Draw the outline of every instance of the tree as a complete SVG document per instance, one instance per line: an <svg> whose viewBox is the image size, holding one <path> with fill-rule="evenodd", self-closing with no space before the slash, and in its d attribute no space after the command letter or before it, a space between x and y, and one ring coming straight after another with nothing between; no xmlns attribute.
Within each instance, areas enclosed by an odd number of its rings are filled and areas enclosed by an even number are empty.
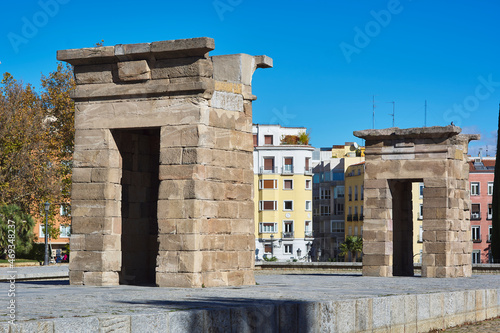
<svg viewBox="0 0 500 333"><path fill-rule="evenodd" d="M361 237L353 236L347 236L345 242L340 245L340 249L341 251L340 255L343 256L347 256L350 252L351 254L351 258L352 262L356 262L357 253L358 253L362 252L363 246L363 242Z"/></svg>
<svg viewBox="0 0 500 333"><path fill-rule="evenodd" d="M491 252L494 262L500 262L500 166L499 168L500 158L498 153L498 149L500 146L500 137L497 132L497 149L495 166L494 177L493 193L492 204L493 212L492 219ZM500 131L500 105L499 108L499 115L498 128Z"/></svg>
<svg viewBox="0 0 500 333"><path fill-rule="evenodd" d="M4 258L9 253L8 249L13 249L15 252L15 256L18 257L28 253L32 249L34 238L33 230L35 223L32 217L24 212L16 205L2 205L0 208L0 227L1 231L0 238L0 257Z"/></svg>
<svg viewBox="0 0 500 333"><path fill-rule="evenodd" d="M71 66L59 63L55 71L41 78L41 94L37 94L33 87L17 81L8 73L4 74L0 87L0 204L15 204L25 213L30 214L37 219L44 219L43 204L46 200L52 203L51 208L48 234L52 237L57 237L58 230L52 227L55 212L59 205L70 201L72 158L74 147L74 104L70 97L70 93L75 87Z"/></svg>

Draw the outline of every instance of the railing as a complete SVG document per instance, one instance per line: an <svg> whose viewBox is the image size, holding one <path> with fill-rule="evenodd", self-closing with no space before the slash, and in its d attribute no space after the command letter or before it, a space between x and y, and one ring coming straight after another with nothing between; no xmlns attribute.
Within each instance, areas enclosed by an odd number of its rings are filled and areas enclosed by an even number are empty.
<svg viewBox="0 0 500 333"><path fill-rule="evenodd" d="M475 243L481 243L482 241L482 239L480 238L475 238L477 239L472 239L472 242Z"/></svg>
<svg viewBox="0 0 500 333"><path fill-rule="evenodd" d="M306 231L305 233L305 237L308 238L312 238L313 236L313 232L310 232Z"/></svg>
<svg viewBox="0 0 500 333"><path fill-rule="evenodd" d="M283 232L282 234L282 238L285 239L285 238L287 239L294 238L294 232Z"/></svg>
<svg viewBox="0 0 500 333"><path fill-rule="evenodd" d="M364 217L361 213L359 216L359 221L363 221L364 219Z"/></svg>
<svg viewBox="0 0 500 333"><path fill-rule="evenodd" d="M274 174L278 173L278 168L275 167L271 169L265 169L264 167L260 167L260 174Z"/></svg>
<svg viewBox="0 0 500 333"><path fill-rule="evenodd" d="M352 220L354 221L358 221L358 216L356 213L354 216L353 214Z"/></svg>
<svg viewBox="0 0 500 333"><path fill-rule="evenodd" d="M471 213L471 220L479 220L481 219L481 215L480 212L473 212L475 213Z"/></svg>
<svg viewBox="0 0 500 333"><path fill-rule="evenodd" d="M282 174L293 174L293 165L285 165L282 169Z"/></svg>
<svg viewBox="0 0 500 333"><path fill-rule="evenodd" d="M306 175L312 175L313 173L312 168L305 168L304 173Z"/></svg>
<svg viewBox="0 0 500 333"><path fill-rule="evenodd" d="M347 215L347 221L353 221L353 215Z"/></svg>

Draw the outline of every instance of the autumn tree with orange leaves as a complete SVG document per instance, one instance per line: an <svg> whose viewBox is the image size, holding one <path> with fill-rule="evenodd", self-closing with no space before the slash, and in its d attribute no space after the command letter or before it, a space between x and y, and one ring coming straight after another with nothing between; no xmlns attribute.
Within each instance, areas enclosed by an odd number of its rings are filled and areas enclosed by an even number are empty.
<svg viewBox="0 0 500 333"><path fill-rule="evenodd" d="M71 66L59 63L56 70L48 75L41 78L41 92L37 93L32 85L19 82L10 73L5 73L0 84L0 205L16 205L24 212L38 218L43 214L43 203L47 201L53 203L51 212L52 216L59 205L70 201L72 156L74 143L74 104L70 97L70 93L75 87ZM55 230L49 233L53 237L57 237Z"/></svg>

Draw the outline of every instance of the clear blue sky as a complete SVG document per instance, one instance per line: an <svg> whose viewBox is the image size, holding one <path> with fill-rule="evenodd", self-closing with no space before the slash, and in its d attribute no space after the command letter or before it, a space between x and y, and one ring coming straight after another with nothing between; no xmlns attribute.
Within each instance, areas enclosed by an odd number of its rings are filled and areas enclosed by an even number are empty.
<svg viewBox="0 0 500 333"><path fill-rule="evenodd" d="M3 2L0 24L0 72L10 72L15 78L38 86L41 73L47 74L56 68L56 50L89 47L102 40L107 45L144 42L205 36L215 38L215 49L211 55L242 53L257 55L266 54L274 59L274 69L257 69L253 81L253 93L259 97L254 104L254 123L279 123L283 126L308 127L315 147L325 147L349 141L361 141L351 135L354 130L372 128L372 96L376 95L375 128L392 127L392 101L395 101L395 126L402 128L424 126L424 101L427 100L427 126L456 124L469 133L481 133L482 141L471 146L474 155L481 146L484 155L487 144L490 155L495 153L500 95L500 1L434 1L428 0L370 1L339 0L331 1L254 1L246 0L164 1L24 0Z"/></svg>

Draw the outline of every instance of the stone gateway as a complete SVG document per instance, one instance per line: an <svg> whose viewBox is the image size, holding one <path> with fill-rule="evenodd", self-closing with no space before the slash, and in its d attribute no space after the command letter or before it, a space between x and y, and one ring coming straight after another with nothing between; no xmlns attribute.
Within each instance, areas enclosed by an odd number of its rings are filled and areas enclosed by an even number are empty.
<svg viewBox="0 0 500 333"><path fill-rule="evenodd" d="M423 182L423 240L422 277L470 277L472 272L471 259L472 246L470 226L468 178L469 172L467 161L468 142L479 139L479 135L460 135L461 129L451 125L444 127L435 127L402 129L396 128L356 131L354 135L366 140L365 161L365 212L363 232L363 276L413 276L412 225L412 215L411 190L412 182Z"/></svg>
<svg viewBox="0 0 500 333"><path fill-rule="evenodd" d="M74 285L106 285L133 284L178 287L203 287L254 284L254 248L252 142L252 101L256 99L251 90L251 79L255 69L272 67L272 59L266 56L252 56L245 54L211 56L207 53L215 48L212 38L190 39L76 49L58 51L57 58L73 65L77 85L73 95L75 103L75 142L72 197L72 224L70 272L70 283Z"/></svg>

